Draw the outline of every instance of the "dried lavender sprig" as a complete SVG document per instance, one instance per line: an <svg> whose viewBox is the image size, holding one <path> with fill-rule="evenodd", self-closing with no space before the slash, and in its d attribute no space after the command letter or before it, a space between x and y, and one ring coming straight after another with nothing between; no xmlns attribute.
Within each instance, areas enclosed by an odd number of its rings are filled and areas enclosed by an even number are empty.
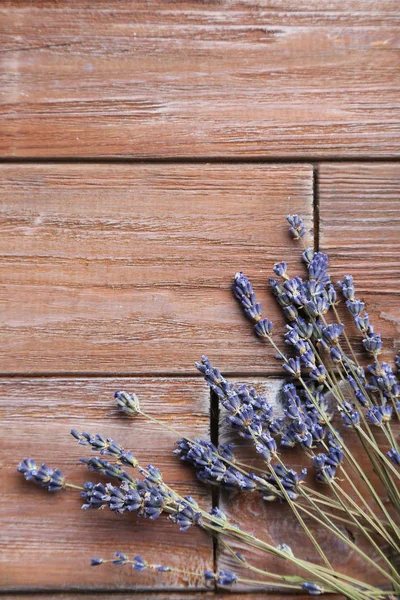
<svg viewBox="0 0 400 600"><path fill-rule="evenodd" d="M114 397L120 410L131 416L135 416L141 413L140 405L138 397L134 394L129 394L123 391L118 391L114 393Z"/></svg>
<svg viewBox="0 0 400 600"><path fill-rule="evenodd" d="M97 566L108 563L121 566L132 565L132 569L138 572L142 572L145 570L153 570L157 572L182 574L186 576L191 575L197 577L203 575L205 582L215 581L220 586L229 587L237 583L244 583L265 586L277 586L283 588L295 590L312 590L318 587L317 583L305 582L300 578L292 577L293 580L299 579L301 584L259 580L240 577L232 571L222 569L216 572L210 569L204 570L202 574L184 569L163 565L159 565L150 563L140 556L135 556L131 560L128 555L121 552L116 552L113 559L91 558L91 566ZM282 579L290 580L290 577L284 577L276 576Z"/></svg>
<svg viewBox="0 0 400 600"><path fill-rule="evenodd" d="M369 323L369 315L364 311L365 307L364 303L355 297L355 290L352 275L345 275L343 281L339 281L338 285L341 290L342 294L346 300L346 306L352 317L357 328L362 334L364 338L363 343L365 350L374 356L375 360L382 350L382 342L380 334L375 334L373 326Z"/></svg>
<svg viewBox="0 0 400 600"><path fill-rule="evenodd" d="M267 435L271 426L274 422L273 415L273 408L264 395L260 395L251 387L244 385L236 386L229 383L222 375L218 368L214 368L207 357L203 356L200 362L195 363L196 368L202 373L206 382L209 386L217 395L222 406L228 410L227 422L238 431L241 436L251 439L254 434L260 437L264 434ZM250 427L253 434L250 434Z"/></svg>
<svg viewBox="0 0 400 600"><path fill-rule="evenodd" d="M228 487L238 487L242 490L251 491L257 489L264 494L264 499L270 501L282 498L279 488L274 483L274 479L269 483L265 477L257 483L255 473L246 473L236 461L231 451L227 445L222 445L217 449L211 443L196 439L192 440L186 437L178 441L179 448L177 452L181 453L181 458L193 462L197 456L197 475L203 481L210 483L222 482ZM240 395L249 403L259 409L269 412L273 409L266 401L265 397L258 396L252 388L248 389L244 386L240 386ZM140 410L139 414L160 425L173 433L179 433L166 424L162 423ZM259 441L258 448L262 448L265 456L267 438L264 434ZM207 459L210 463L208 471L204 469L205 461L204 453L208 454ZM294 498L297 494L294 489L290 492ZM190 448L190 456L186 455ZM130 395L125 392L125 397ZM230 466L226 468L225 463Z"/></svg>
<svg viewBox="0 0 400 600"><path fill-rule="evenodd" d="M263 473L244 472L242 469L238 470L234 465L226 467L224 457L220 454L218 459L214 458L213 448L217 450L210 441L196 440L199 444L194 447L183 438L177 442L178 448L175 452L181 459L189 462L194 465L198 478L204 482L217 484L226 487L236 487L244 491L257 491L261 493L266 501L284 500L284 496L276 482L276 478L279 477L288 495L295 501L298 497L298 486L304 478L306 471L299 475L293 470L289 469L284 470L278 465L272 466L273 474Z"/></svg>
<svg viewBox="0 0 400 600"><path fill-rule="evenodd" d="M82 488L66 481L65 476L59 468L53 469L44 463L39 468L33 458L26 458L20 462L17 468L18 472L22 473L27 481L31 481L45 488L50 492L57 492L66 488L83 489Z"/></svg>
<svg viewBox="0 0 400 600"><path fill-rule="evenodd" d="M155 565L147 562L142 556L136 555L133 559L129 559L128 555L121 552L115 552L115 558L111 559L96 558L92 558L90 565L93 566L98 566L103 564L110 563L117 565L123 566L127 564L132 565L132 569L138 572L141 572L147 569L151 569L160 572L170 572L176 569L163 565Z"/></svg>
<svg viewBox="0 0 400 600"><path fill-rule="evenodd" d="M273 330L273 324L270 320L262 318L261 305L257 300L250 280L245 276L243 272L236 273L232 287L233 292L240 304L245 314L254 325L254 332L261 338L270 336Z"/></svg>
<svg viewBox="0 0 400 600"><path fill-rule="evenodd" d="M286 215L286 219L291 227L289 231L293 239L299 239L303 237L307 232L302 219L296 213L291 215Z"/></svg>
<svg viewBox="0 0 400 600"><path fill-rule="evenodd" d="M284 281L285 289L272 279L272 282L275 287L274 292L278 297L282 297L289 294L292 294L292 300L296 303L299 298L301 306L306 303L301 294L298 295L296 290L300 291L300 286L302 282L301 278L294 278L294 280ZM308 290L312 293L321 292L324 284L329 283L329 277L324 275L324 268L326 271L327 263L327 258L322 255L318 259L319 263L312 273L320 279L326 278L324 282L310 282L314 286ZM288 359L278 351L284 360L286 367L291 374L298 375L299 371L297 364L293 363L293 365L290 364ZM336 300L336 294L330 285L330 292L327 298L334 304ZM325 312L328 309L329 305L327 304L325 309L318 309L318 312L314 307L314 313L310 314L316 314ZM304 254L307 254L306 262L311 263L312 261L311 253L307 253L307 249ZM288 296L288 300L284 299L281 304L285 307L290 300ZM316 307L320 305L314 303L312 306ZM307 307L310 308L310 300L307 304ZM269 341L273 342L269 337ZM275 348L277 347L273 344Z"/></svg>
<svg viewBox="0 0 400 600"><path fill-rule="evenodd" d="M219 370L213 367L207 357L203 357L201 363L196 363L197 368L202 372L208 384L218 395L223 406L235 416L228 416L227 421L237 427L242 435L254 439L257 452L263 455L264 459L268 464L272 455L276 455L277 447L275 442L269 433L268 427L272 420L272 406L264 400L255 404L259 407L259 412L253 411L253 402L255 394L246 394L243 399L242 388L238 389L231 385L221 374ZM285 474L280 471L281 467L278 466L278 471L274 468L269 476L265 476L269 484L274 483L278 477L282 477L282 485L291 499L297 499L296 487L301 480L294 471L287 469ZM257 476L253 475L253 479L257 482ZM248 398L253 399L247 404ZM267 494L266 498L270 499Z"/></svg>
<svg viewBox="0 0 400 600"><path fill-rule="evenodd" d="M243 465L235 460L234 462L231 462L227 459L233 457L228 457L225 450L224 456L220 455L216 452L212 452L216 460L221 460L225 463L229 464L245 476L249 477L251 474L242 470L241 465L248 469L248 465ZM264 490L267 483L264 479L263 485L260 490L265 494L264 499L270 501L275 499L281 496L279 489L274 489L272 485L268 490ZM141 411L140 414L145 417L155 422L168 430L178 434L176 431L164 423L158 421ZM196 445L201 445L202 441L196 440L190 440L190 438L182 438L182 442ZM237 483L241 479L237 477L229 479L231 484ZM125 391L124 395L130 397ZM245 486L242 485L243 490ZM259 487L257 483L257 489Z"/></svg>
<svg viewBox="0 0 400 600"><path fill-rule="evenodd" d="M94 472L100 473L106 476L113 478L117 478L120 482L133 483L133 479L128 472L122 469L120 465L113 463L97 457L90 457L89 459L83 458L79 458L80 462L86 465L88 469Z"/></svg>
<svg viewBox="0 0 400 600"><path fill-rule="evenodd" d="M343 330L343 325L339 322L339 318L336 310L337 298L336 292L334 288L330 283L330 278L327 272L328 263L328 259L327 255L320 252L314 252L308 247L303 254L303 259L307 266L309 272L310 282L305 282L297 277L292 280L285 282L286 293L289 297L290 301L300 305L310 315L312 319L319 314L324 322L324 313L331 307L332 307L338 320L338 325L334 326L328 326L325 322L325 328L322 329L322 334L325 338L324 340L320 335L316 337L316 341L326 347L326 341L330 342L331 348L331 357L334 362L340 362L344 359L348 360L343 353L333 346L332 343L337 345L339 337ZM284 310L287 317L293 321L298 321L298 316L297 311L291 313L287 306ZM345 333L344 335L355 360L356 359L349 341ZM295 289L297 289L296 296L293 296ZM293 289L294 282L296 285Z"/></svg>
<svg viewBox="0 0 400 600"><path fill-rule="evenodd" d="M296 364L291 365L290 360L285 357L279 350L274 343L272 339L268 336L268 340L272 343L274 347L278 352L279 355L284 359L284 363L289 372L294 375L299 376L300 370ZM286 292L291 292L289 293L294 294L297 287L301 284L302 280L299 278L295 278L292 282L286 281L284 285L286 286ZM276 289L275 289L274 293L278 296L284 292L285 290L276 283L274 284ZM336 299L335 295L331 290L330 296L334 302ZM300 296L300 303L304 305L304 300ZM320 261L326 265L327 265L327 261L324 259ZM353 467L354 461L354 457L351 457L352 468ZM375 498L373 487L369 485ZM315 288L314 292L321 291L321 289ZM305 383L300 380L304 388ZM295 303L297 297L293 296ZM311 325L311 333L313 333L313 329ZM284 306L286 304L286 300L283 303ZM383 508L383 509L387 517L384 507ZM370 482L366 482L367 486ZM330 279L326 278L327 282ZM321 277L321 273L318 275ZM359 473L361 471L358 469Z"/></svg>
<svg viewBox="0 0 400 600"><path fill-rule="evenodd" d="M386 464L391 471L397 476L396 470L393 467L385 455L381 453L374 440L360 428L359 423L350 418L347 424L352 424L356 430L360 432L373 449ZM283 367L289 374L298 379L301 380L301 370L300 357L285 359ZM314 378L320 383L324 383L327 375L323 365L319 367L315 367L311 372L309 377ZM333 334L333 330L329 330L329 337L334 337L338 339L340 332ZM347 412L345 408L345 403L343 403L339 400L340 407L347 417ZM357 416L357 412L353 410L351 414L353 417ZM322 269L317 276L324 277ZM287 286L290 281L286 281L284 285ZM321 261L326 265L327 265L327 261ZM327 331L327 327L325 325L325 331ZM306 306L309 306L309 301ZM322 310L321 315L324 314ZM327 275L325 277L329 279Z"/></svg>
<svg viewBox="0 0 400 600"><path fill-rule="evenodd" d="M372 381L372 388L365 387L373 392L377 383L382 384L381 391L386 397L391 399L399 421L400 419L400 412L397 407L396 399L400 394L400 388L399 383L390 367L386 362L382 364L386 366L381 369L377 358L382 350L383 345L380 334L375 334L373 325L370 324L368 313L364 312L365 304L360 300L355 298L355 290L352 276L346 275L342 282L337 282L346 300L346 305L353 318L355 324L364 337L363 341L363 345L366 351L374 356L374 365L369 369L373 376ZM379 383L376 374L378 378L382 375L383 379Z"/></svg>
<svg viewBox="0 0 400 600"><path fill-rule="evenodd" d="M153 481L160 482L160 474L158 470L150 466L147 469L142 471L146 473L146 479L138 484L139 489L146 490L143 496L144 500L139 510L143 511L144 515L152 519L157 517L165 509L169 509L169 512L176 510L174 503L179 496L169 491L167 486L162 487ZM123 508L129 510L129 508L124 508L127 503L127 499L133 491L124 484L119 488L115 488L108 483L106 487L102 484L94 484L88 482L83 493L86 503L82 508L99 508L108 504L114 512L121 512L121 499ZM226 528L225 521L221 519L221 515L214 515L202 512L203 515L207 515L215 525L207 524L206 529L212 529L216 526ZM257 544L263 544L267 550L276 554L279 551L260 541L256 542L256 538L251 537ZM312 569L305 562L292 558L297 564L301 565L307 570ZM237 528L229 526L229 530L237 536L240 531ZM170 495L170 504L163 499L159 497ZM242 535L247 536L243 531L239 533ZM197 523L202 523L198 518Z"/></svg>
<svg viewBox="0 0 400 600"><path fill-rule="evenodd" d="M215 460L219 461L223 460L223 462L231 466L237 471L247 475L245 471L241 468L240 464L229 450L229 445L220 445L218 449L214 447L211 443L208 443L208 448ZM176 430L166 423L158 420L141 410L134 414L136 415L140 415L152 422L153 422L175 435L180 437L181 433ZM193 439L186 436L180 439L180 442L193 446L197 446L200 452L204 452L203 444L203 440ZM124 394L125 398L130 395L126 392L116 392L116 394Z"/></svg>
<svg viewBox="0 0 400 600"><path fill-rule="evenodd" d="M206 525L206 529L223 527L224 530L227 522L225 518L221 518L221 513L213 511L206 513L197 509L197 505L191 497L180 498L163 483L160 472L150 465L147 469L141 469L142 473L146 476L143 482L137 480L136 489L132 490L125 482L120 488L116 488L110 484L105 485L89 483L85 484L85 490L82 494L86 501L82 508L99 508L108 504L111 510L120 514L126 510L135 510L151 519L155 519L165 510L170 513L172 519L185 531L191 524L198 524L203 527L205 526L201 518L205 516L209 519L210 515L215 526ZM132 500L132 493L142 490L142 500L139 500L141 496L140 491ZM309 569L306 564L301 561L303 568ZM233 528L233 532L237 533L237 529ZM268 546L269 552L272 549ZM131 501L135 505L130 505ZM293 558L298 564L298 560Z"/></svg>
<svg viewBox="0 0 400 600"><path fill-rule="evenodd" d="M298 497L297 487L307 471L303 470L301 478L292 469L287 469L282 463L273 468L270 464L271 456L277 457L277 448L275 442L267 430L263 430L261 414L255 413L252 405L244 404L234 387L224 379L218 369L213 368L207 357L203 357L201 363L195 364L203 374L207 382L219 396L222 403L229 411L233 412L233 416L229 415L227 421L236 426L243 435L253 439L257 451L262 454L269 469L270 473L262 478L254 475L253 478L259 483L265 480L269 484L275 484L276 488L280 490L283 497L290 505L301 525L323 559L329 569L331 566L325 554L302 518L293 501ZM276 491L272 496L268 492L264 499L276 499ZM272 414L268 414L267 425L271 420Z"/></svg>
<svg viewBox="0 0 400 600"><path fill-rule="evenodd" d="M97 451L102 455L112 456L126 466L135 468L138 466L138 462L135 456L130 450L126 450L119 444L109 437L105 438L101 434L97 433L94 435L87 432L80 433L75 429L71 429L71 435L78 440L79 445L90 445L92 450Z"/></svg>
<svg viewBox="0 0 400 600"><path fill-rule="evenodd" d="M236 487L243 490L251 491L257 488L253 480L234 465L235 458L230 447L222 446L217 447L209 441L197 439L194 440L194 444L190 442L185 438L182 438L176 442L178 448L173 452L179 456L181 460L189 462L194 466L197 477L203 482L210 483L220 484L226 487Z"/></svg>
<svg viewBox="0 0 400 600"><path fill-rule="evenodd" d="M50 492L60 491L65 485L65 478L61 470L57 468L54 470L50 467L49 467L44 463L39 467L37 466L35 461L30 458L26 458L18 465L17 470L24 475L27 481L31 481L46 488Z"/></svg>

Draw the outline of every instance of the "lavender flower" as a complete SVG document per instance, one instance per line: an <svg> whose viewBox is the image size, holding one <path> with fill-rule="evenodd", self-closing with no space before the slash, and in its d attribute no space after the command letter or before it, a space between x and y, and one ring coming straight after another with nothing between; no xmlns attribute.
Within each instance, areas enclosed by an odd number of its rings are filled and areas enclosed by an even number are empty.
<svg viewBox="0 0 400 600"><path fill-rule="evenodd" d="M362 341L363 344L365 349L369 353L375 356L379 355L381 353L383 345L382 342L381 337L379 334L375 334L369 336Z"/></svg>
<svg viewBox="0 0 400 600"><path fill-rule="evenodd" d="M291 236L295 239L299 239L303 237L306 233L306 229L303 224L303 220L296 214L291 215L287 215L286 218L290 226L291 226L289 230Z"/></svg>
<svg viewBox="0 0 400 600"><path fill-rule="evenodd" d="M177 503L177 511L169 516L180 528L180 531L186 531L190 527L195 524L200 522L201 516L201 512L197 503L191 496L187 496L187 497Z"/></svg>
<svg viewBox="0 0 400 600"><path fill-rule="evenodd" d="M363 315L358 315L354 317L354 322L357 328L360 332L365 333L369 330L370 327L369 316L365 311Z"/></svg>
<svg viewBox="0 0 400 600"><path fill-rule="evenodd" d="M262 481L264 480L266 484L266 491L270 493L275 489L276 496L281 496L282 501L286 501L282 497L281 486L285 489L286 493L291 500L296 500L299 495L299 488L307 473L307 469L302 469L300 475L295 471L282 466L281 463L277 465L272 465L273 473L264 474L262 478L258 476L252 476L254 480L258 482L262 487ZM264 499L271 499L268 497Z"/></svg>
<svg viewBox="0 0 400 600"><path fill-rule="evenodd" d="M312 248L308 247L306 247L302 254L302 258L303 262L307 265L312 261L314 254L314 252Z"/></svg>
<svg viewBox="0 0 400 600"><path fill-rule="evenodd" d="M96 566L100 565L104 563L104 560L101 558L91 558L90 566Z"/></svg>
<svg viewBox="0 0 400 600"><path fill-rule="evenodd" d="M313 256L312 260L308 264L309 277L317 283L319 283L324 287L330 282L330 278L327 273L328 263L328 256L321 252L316 252Z"/></svg>
<svg viewBox="0 0 400 600"><path fill-rule="evenodd" d="M140 556L134 556L134 558L132 566L133 570L135 570L139 572L141 572L147 568L148 566L147 562Z"/></svg>
<svg viewBox="0 0 400 600"><path fill-rule="evenodd" d="M230 585L234 584L237 580L237 576L235 573L225 570L220 570L217 577L217 583L221 585Z"/></svg>
<svg viewBox="0 0 400 600"><path fill-rule="evenodd" d="M346 306L353 317L359 316L363 312L365 307L365 303L360 300L356 299L358 300L347 300L346 302Z"/></svg>
<svg viewBox="0 0 400 600"><path fill-rule="evenodd" d="M317 472L316 478L319 483L328 483L335 478L337 470L343 462L344 455L342 449L336 444L331 444L328 453L320 453L314 456L312 460L313 465Z"/></svg>
<svg viewBox="0 0 400 600"><path fill-rule="evenodd" d="M205 570L204 573L205 582L206 581L214 581L215 579L215 574L213 571L209 570Z"/></svg>
<svg viewBox="0 0 400 600"><path fill-rule="evenodd" d="M335 364L343 362L344 356L343 356L341 351L334 347L331 347L329 351L329 354L331 359Z"/></svg>
<svg viewBox="0 0 400 600"><path fill-rule="evenodd" d="M273 408L265 396L257 394L254 388L243 385L235 386L229 383L221 374L219 370L213 367L207 357L203 356L201 362L195 365L203 375L206 381L211 388L218 396L221 403L227 410L230 414L226 418L227 422L238 431L241 436L251 439L260 435L267 429L272 421L273 415Z"/></svg>
<svg viewBox="0 0 400 600"><path fill-rule="evenodd" d="M238 272L235 276L232 288L234 294L243 308L244 312L249 319L256 323L261 319L261 305L257 301L251 284L249 280L242 272Z"/></svg>
<svg viewBox="0 0 400 600"><path fill-rule="evenodd" d="M320 586L312 582L306 582L302 584L302 586L303 590L308 592L311 595L319 595L325 593L325 590Z"/></svg>
<svg viewBox="0 0 400 600"><path fill-rule="evenodd" d="M299 358L289 358L287 362L282 365L283 369L288 373L294 377L296 378L300 377L301 373L300 361Z"/></svg>
<svg viewBox="0 0 400 600"><path fill-rule="evenodd" d="M395 465L400 466L400 454L394 447L387 452L387 455L389 458Z"/></svg>
<svg viewBox="0 0 400 600"><path fill-rule="evenodd" d="M266 319L262 319L254 326L254 330L259 337L266 338L270 337L271 334L273 330L273 323L267 319L265 318Z"/></svg>
<svg viewBox="0 0 400 600"><path fill-rule="evenodd" d="M140 407L138 397L134 394L130 394L124 391L117 391L114 395L118 408L123 412L131 416L137 416L140 412Z"/></svg>
<svg viewBox="0 0 400 600"><path fill-rule="evenodd" d="M287 264L285 261L281 261L283 262L276 263L273 268L274 273L279 277L281 277L286 278Z"/></svg>
<svg viewBox="0 0 400 600"><path fill-rule="evenodd" d="M88 459L82 458L79 461L86 465L89 470L100 473L109 477L113 477L118 479L122 482L125 481L132 484L133 480L132 477L123 469L117 464L114 464L102 459L96 457L92 457Z"/></svg>
<svg viewBox="0 0 400 600"><path fill-rule="evenodd" d="M71 429L71 435L78 440L79 445L90 445L93 451L99 451L101 455L108 455L118 459L123 465L136 468L138 466L138 462L132 452L126 450L119 444L109 437L105 438L100 434L98 433L94 435L86 432L79 433L76 429ZM83 462L87 462L82 459L80 460Z"/></svg>
<svg viewBox="0 0 400 600"><path fill-rule="evenodd" d="M344 328L344 324L330 324L322 329L322 334L329 345L334 344L334 345L338 344L340 335L342 334Z"/></svg>
<svg viewBox="0 0 400 600"><path fill-rule="evenodd" d="M27 481L31 481L46 488L50 492L55 492L61 490L65 484L65 478L61 470L57 468L54 470L44 463L38 468L34 460L30 458L26 458L18 465L17 470L24 475Z"/></svg>
<svg viewBox="0 0 400 600"><path fill-rule="evenodd" d="M90 508L100 508L106 505L109 501L109 496L108 492L106 488L102 483L94 484L91 482L86 482L84 485L84 490L81 495L85 502L82 506L82 510L87 510Z"/></svg>
<svg viewBox="0 0 400 600"><path fill-rule="evenodd" d="M379 406L372 406L366 413L367 418L373 425L378 426L382 426L383 423L390 421L392 414L392 410L393 410L392 406L384 405Z"/></svg>
<svg viewBox="0 0 400 600"><path fill-rule="evenodd" d="M338 286L339 286L344 297L352 302L355 301L355 291L353 283L353 277L350 275L345 275L342 282L338 282Z"/></svg>
<svg viewBox="0 0 400 600"><path fill-rule="evenodd" d="M116 558L111 562L116 565L121 565L121 566L125 565L128 561L129 560L127 556L124 554L120 552L115 552L115 556Z"/></svg>

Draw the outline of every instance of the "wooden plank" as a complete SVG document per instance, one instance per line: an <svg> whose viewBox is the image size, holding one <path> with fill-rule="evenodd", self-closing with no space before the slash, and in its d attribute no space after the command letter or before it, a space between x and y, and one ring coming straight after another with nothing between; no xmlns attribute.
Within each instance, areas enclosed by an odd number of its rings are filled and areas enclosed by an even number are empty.
<svg viewBox="0 0 400 600"><path fill-rule="evenodd" d="M0 587L2 591L55 589L120 590L155 588L204 588L203 569L213 568L213 551L211 538L196 528L185 534L163 516L154 522L131 514L119 516L108 511L82 511L79 492L69 491L51 494L26 481L15 469L20 459L29 456L63 470L71 482L81 486L85 480L100 481L101 477L86 470L78 461L78 457L94 455L89 449L78 445L69 434L71 428L106 434L133 451L143 466L152 463L160 468L166 481L183 494L193 493L205 507L210 507L210 492L197 482L190 468L184 466L173 454L175 436L140 418L135 422L118 411L112 398L116 388L138 393L144 410L187 435L207 437L209 424L209 391L200 379L161 378L135 379L72 378L20 379L0 380L0 405L2 426L1 481L0 543L2 548L2 560L0 566ZM116 550L133 555L138 554L157 564L164 562L176 567L186 564L200 576L179 576L175 574L133 573L131 568L106 565L96 568L88 567L91 556L111 557Z"/></svg>
<svg viewBox="0 0 400 600"><path fill-rule="evenodd" d="M382 333L385 345L384 359L391 361L395 352L400 352L400 243L399 238L400 216L400 165L395 163L373 164L329 164L321 165L319 171L320 221L320 240L321 248L329 253L331 268L335 281L342 278L344 274L353 274L358 296L365 300L370 319L375 326L375 330ZM359 350L361 346L360 335L347 318L355 347ZM345 309L341 314L345 316Z"/></svg>
<svg viewBox="0 0 400 600"><path fill-rule="evenodd" d="M397 156L399 152L399 17L397 1L326 0L317 3L304 0L283 0L276 7L267 0L167 3L157 0L97 2L95 11L90 0L73 3L65 1L35 3L18 0L2 3L0 15L0 43L2 50L0 153L6 157L200 157L257 156L342 157Z"/></svg>
<svg viewBox="0 0 400 600"><path fill-rule="evenodd" d="M126 594L122 593L114 593L107 592L106 596L108 600L203 600L226 600L228 594L224 593L207 592L179 593L175 593L168 591L167 593L159 592L150 592L142 593L138 592ZM58 600L96 600L103 597L98 591L95 594L87 593L82 594L78 592L76 593L63 593L56 596L51 596L47 593L39 594L13 594L9 599L14 600L49 600L50 597L54 597ZM284 600L288 597L281 594L273 594L269 593L252 593L251 600ZM228 596L230 600L246 600L247 596L240 593L236 594L230 592ZM309 595L299 595L295 595L296 600L309 600ZM340 597L329 595L329 599L334 600Z"/></svg>
<svg viewBox="0 0 400 600"><path fill-rule="evenodd" d="M56 600L97 600L104 597L108 600L209 600L218 600L214 592L191 592L175 593L170 591L164 592L153 592L149 591L144 593L138 592L121 593L119 592L115 593L107 591L104 595L97 590L96 593L81 593L77 592L65 593L58 593L54 597L53 592L34 594L29 593L25 594L14 594L10 596L10 600L48 600L51 598L56 598ZM268 596L268 600L275 600L275 599ZM297 600L305 600L300 598Z"/></svg>
<svg viewBox="0 0 400 600"><path fill-rule="evenodd" d="M260 494L221 490L220 507L239 527L272 545L288 544L297 557L321 564L321 559L288 505L275 502L265 502ZM375 585L382 583L382 576L371 568L366 569L366 562L343 541L331 534L309 517L303 514L304 519L333 565L338 571ZM266 468L250 440L242 440L225 420L226 410L221 407L219 439L221 443L234 443L236 458L253 469L262 469ZM261 569L274 573L296 574L305 576L304 571L294 569L280 559L270 556L259 550L252 550L244 544L226 539L231 548L242 553L249 563ZM298 449L290 449L280 448L281 460L299 473L303 467L308 468L307 484L320 492L330 496L326 486L316 484L314 470L309 459ZM265 393L273 406L277 415L281 415L283 411L280 396L280 391L286 380L272 377L247 381L261 393ZM379 491L379 485L368 461L354 433L342 428L339 422L335 420L351 451ZM245 578L262 579L259 575L255 574L239 565L229 552L220 545L218 555L218 568L230 570ZM350 536L361 549L377 562L381 560L378 554L363 537L352 526L346 527L339 524L339 528L346 537ZM236 587L240 591L259 590L259 586L241 584ZM383 438L378 437L383 449L388 449ZM345 486L347 493L354 496L349 486Z"/></svg>
<svg viewBox="0 0 400 600"><path fill-rule="evenodd" d="M299 266L298 246L289 239L285 217L288 212L298 212L304 216L308 226L312 226L312 170L310 166L230 165L2 165L1 170L0 274L1 334L0 364L2 372L39 373L139 373L194 372L193 363L206 352L215 357L225 371L271 372L277 368L272 351L257 341L231 292L231 282L236 271L243 269L252 280L268 315L282 325L280 313L266 286L274 261L285 259Z"/></svg>

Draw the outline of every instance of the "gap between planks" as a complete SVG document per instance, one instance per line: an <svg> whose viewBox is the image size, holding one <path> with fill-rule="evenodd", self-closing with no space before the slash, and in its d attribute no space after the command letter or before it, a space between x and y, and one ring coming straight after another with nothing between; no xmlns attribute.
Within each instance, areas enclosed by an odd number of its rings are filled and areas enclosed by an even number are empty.
<svg viewBox="0 0 400 600"><path fill-rule="evenodd" d="M329 157L309 156L311 157L285 156L266 157L254 156L220 157L218 156L190 157L186 156L179 157L157 158L145 158L120 156L108 157L82 157L78 156L68 157L0 157L0 164L120 164L148 164L152 165L163 164L227 164L231 165L240 164L252 164L307 165L318 166L319 164L340 163L346 164L357 163L384 163L391 162L395 163L400 162L400 155L389 155L377 157L364 156L352 157L339 157L333 156Z"/></svg>
<svg viewBox="0 0 400 600"><path fill-rule="evenodd" d="M22 378L37 379L73 379L108 378L129 379L136 378L134 379L156 378L171 379L202 378L202 376L194 367L193 371L180 373L172 372L155 372L133 373L125 372L121 373L117 372L54 372L44 373L20 372L0 373L0 379L18 379ZM282 378L286 375L281 371L269 371L265 373L260 372L234 372L224 371L224 377L241 378Z"/></svg>

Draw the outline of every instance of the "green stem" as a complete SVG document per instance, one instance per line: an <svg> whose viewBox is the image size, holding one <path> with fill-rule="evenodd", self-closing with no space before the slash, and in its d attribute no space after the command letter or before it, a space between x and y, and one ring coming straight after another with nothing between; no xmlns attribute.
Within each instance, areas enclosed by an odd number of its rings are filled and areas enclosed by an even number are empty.
<svg viewBox="0 0 400 600"><path fill-rule="evenodd" d="M312 495L315 502L329 506L334 509L338 510L343 511L343 509L340 505L330 498L307 486L303 484L303 489L305 489L308 493ZM380 524L386 527L391 527L389 523L377 517L367 503L366 504L367 508L372 511L371 518L375 521L375 525ZM357 504L355 513L362 517L364 516L364 513ZM361 496L360 496L365 503L367 501ZM351 509L347 508L346 512ZM342 469L343 472L343 466Z"/></svg>
<svg viewBox="0 0 400 600"><path fill-rule="evenodd" d="M393 570L393 566L385 555L373 539L365 529L362 524L358 522L357 518L353 516L354 521L361 530L363 534L369 541L384 561L389 567L392 572ZM335 480L332 482L328 480L328 484L338 500L338 501L342 503L339 493L335 490L336 484ZM400 579L397 574L398 579L394 579L391 575L391 581L397 583L398 587L400 583ZM396 572L393 574L396 575Z"/></svg>
<svg viewBox="0 0 400 600"><path fill-rule="evenodd" d="M229 528L229 534L225 529L219 533L243 540L249 545L273 554L291 562L302 569L311 574L313 578L317 578L324 586L328 580L334 591L344 594L345 596L354 600L366 599L362 591L356 589L334 578L334 576L339 577L347 580L347 577L343 577L342 574L335 572L334 575L329 570L318 565L304 561L286 553L278 550L277 548L272 547L251 535L234 528ZM365 586L364 582L359 582L354 579L355 585Z"/></svg>
<svg viewBox="0 0 400 600"><path fill-rule="evenodd" d="M84 488L82 486L78 486L67 482L65 482L63 486L65 488L77 489L76 490L84 491Z"/></svg>
<svg viewBox="0 0 400 600"><path fill-rule="evenodd" d="M307 395L311 402L318 412L326 422L327 425L334 437L342 447L345 454L358 473L360 477L365 483L373 497L383 512L395 531L397 531L397 527L376 492L372 485L369 481L364 472L346 445L342 445L342 442L336 431L325 414L318 405L311 393L309 391L302 377L300 375L299 380L305 390Z"/></svg>
<svg viewBox="0 0 400 600"><path fill-rule="evenodd" d="M387 457L369 437L358 424L355 428L364 438L367 442L374 450L379 457L385 462L385 466L388 466L395 476L400 480L400 475Z"/></svg>
<svg viewBox="0 0 400 600"><path fill-rule="evenodd" d="M267 467L282 493L299 522L304 531L314 546L328 568L333 571L332 567L324 552L300 515L294 503L288 494L274 470L269 462L265 461ZM286 467L280 459L277 453L273 453L276 459L286 471ZM255 444L257 444L257 440L255 435L253 431L249 427L249 430Z"/></svg>
<svg viewBox="0 0 400 600"><path fill-rule="evenodd" d="M386 579L390 581L396 585L399 583L379 565L377 564L351 540L341 533L339 529L332 523L325 522L320 519L304 508L304 512L314 519L330 531L344 542L350 547L354 550L367 562L373 567L381 573ZM324 520L328 521L327 519Z"/></svg>
<svg viewBox="0 0 400 600"><path fill-rule="evenodd" d="M343 335L345 339L351 353L356 364L358 365L358 361L346 332L344 328L343 331ZM331 304L332 308L338 323L339 325L341 322L340 317L336 308L335 304Z"/></svg>
<svg viewBox="0 0 400 600"><path fill-rule="evenodd" d="M400 552L400 549L393 538L390 535L388 531L384 528L382 523L374 521L371 517L362 511L362 515L365 520L374 527L381 537L387 541L387 543ZM342 465L341 472L357 496L363 503L371 514L375 517L373 510L366 501L343 466ZM359 507L350 496L348 496L350 504L353 506ZM336 483L337 486L342 490L341 486ZM382 524L382 528L378 527Z"/></svg>

